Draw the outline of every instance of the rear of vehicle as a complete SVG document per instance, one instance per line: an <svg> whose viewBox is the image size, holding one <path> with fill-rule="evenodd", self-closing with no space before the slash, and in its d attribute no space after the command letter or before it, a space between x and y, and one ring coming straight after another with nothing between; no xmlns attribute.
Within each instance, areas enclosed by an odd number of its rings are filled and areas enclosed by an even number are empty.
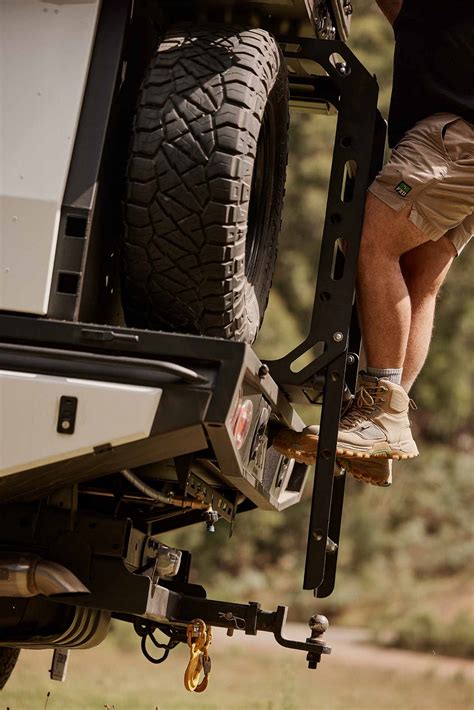
<svg viewBox="0 0 474 710"><path fill-rule="evenodd" d="M1 82L4 100L1 199L0 337L1 447L0 458L0 650L0 683L6 681L21 648L85 649L103 640L112 617L133 623L143 639L159 628L169 636L170 646L186 639L186 628L196 617L232 629L237 617L244 620L246 633L272 630L279 643L310 652L311 668L329 648L317 640L322 630L316 625L309 646L282 638L285 609L265 613L256 605L227 604L205 599L204 588L189 583L190 554L161 544L161 533L198 522L212 530L221 517L231 528L236 515L256 507L279 511L301 500L307 468L277 454L271 443L278 426L304 427L290 400L317 401L325 380L316 366L304 382L288 381L283 390L251 349L264 315L273 274L284 193L289 105L322 112L333 111L339 94L326 91L333 66L337 80L345 71L336 60L324 70L309 66L297 55L309 37L346 39L351 8L348 2L188 2L109 0L60 4L5 0L0 9L2 40ZM347 342L334 338L337 356L347 354ZM353 292L346 291L349 318Z"/></svg>

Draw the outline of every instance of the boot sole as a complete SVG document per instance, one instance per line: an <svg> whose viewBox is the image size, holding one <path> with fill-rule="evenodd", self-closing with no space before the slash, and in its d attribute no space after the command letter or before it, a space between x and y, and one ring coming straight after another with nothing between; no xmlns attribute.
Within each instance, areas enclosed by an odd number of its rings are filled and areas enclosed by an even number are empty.
<svg viewBox="0 0 474 710"><path fill-rule="evenodd" d="M391 480L381 478L373 477L368 473L365 475L358 473L344 466L344 461L342 460L337 462L337 465L355 479L378 487L390 487L392 484ZM311 465L315 464L315 460L316 456L310 453L306 453L300 450L289 452L285 452L289 457L294 458L300 463Z"/></svg>
<svg viewBox="0 0 474 710"><path fill-rule="evenodd" d="M370 452L357 452L344 448L337 447L336 452L338 457L362 459L383 458L398 460L407 460L415 458L419 455L418 451L411 453L400 452L391 448L381 450L377 449Z"/></svg>
<svg viewBox="0 0 474 710"><path fill-rule="evenodd" d="M392 484L392 474L390 473L388 477L372 475L370 475L370 470L366 470L364 473L356 471L352 467L351 461L346 459L345 460L337 458L337 464L343 469L352 477L357 480L380 487L390 487Z"/></svg>
<svg viewBox="0 0 474 710"><path fill-rule="evenodd" d="M388 481L379 481L369 476L358 475L353 472L349 472L349 475L355 479L361 481L365 483L379 487L390 487L392 484Z"/></svg>
<svg viewBox="0 0 474 710"><path fill-rule="evenodd" d="M298 445L283 441L278 442L278 434L272 445L281 453L302 463L309 465L314 464L316 460L316 448L319 437L316 435L303 435L306 441ZM354 458L358 459L385 458L390 458L396 460L409 460L417 457L419 454L418 450L408 453L395 450L390 446L365 452L352 450L345 447L336 447L336 456L340 458ZM291 432L291 434L299 434L296 432Z"/></svg>
<svg viewBox="0 0 474 710"><path fill-rule="evenodd" d="M378 480L369 476L369 475L365 476L361 474L357 474L352 471L347 471L351 477L355 479L363 482L368 484L380 487L389 487L393 484L390 481Z"/></svg>

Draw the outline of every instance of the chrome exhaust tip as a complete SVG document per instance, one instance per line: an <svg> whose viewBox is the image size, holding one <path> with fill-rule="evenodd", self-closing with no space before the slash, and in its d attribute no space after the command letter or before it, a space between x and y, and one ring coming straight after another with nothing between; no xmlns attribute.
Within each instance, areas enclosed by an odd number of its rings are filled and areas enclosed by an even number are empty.
<svg viewBox="0 0 474 710"><path fill-rule="evenodd" d="M0 597L32 597L40 594L46 596L66 594L89 594L90 590L69 570L61 564L43 559L36 555L30 554L9 554L0 555Z"/></svg>

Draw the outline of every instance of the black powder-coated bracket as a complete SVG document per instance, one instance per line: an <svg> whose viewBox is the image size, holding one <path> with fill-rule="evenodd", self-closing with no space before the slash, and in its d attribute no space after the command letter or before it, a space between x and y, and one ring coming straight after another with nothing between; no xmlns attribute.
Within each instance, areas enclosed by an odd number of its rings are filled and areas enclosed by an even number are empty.
<svg viewBox="0 0 474 710"><path fill-rule="evenodd" d="M304 583L304 589L314 589L317 596L328 596L334 588L337 559L337 547L328 544L328 538L338 545L345 485L345 476L334 477L337 435L345 380L353 390L357 376L360 336L354 304L355 283L367 188L382 166L386 131L385 123L377 109L378 88L376 80L363 66L343 42L297 38L284 40L281 44L285 58L290 66L297 66L302 58L319 64L327 75L290 76L293 96L299 98L298 83L305 86L312 85L309 101L337 110L337 122L325 220L320 253L315 296L309 334L304 341L281 359L267 362L272 376L293 403L322 403L320 431L309 526ZM304 355L317 353L309 364L297 371L294 364Z"/></svg>
<svg viewBox="0 0 474 710"><path fill-rule="evenodd" d="M363 66L343 42L299 38L283 40L281 44L286 59L291 67L293 58L310 60L327 72L327 76L309 75L299 78L305 85L312 84L313 94L307 103L332 106L338 113L324 227L321 244L315 296L309 332L305 340L280 359L267 362L274 378L292 402L305 404L317 402L321 394L322 376L328 367L341 354L347 352L358 254L368 184L381 166L385 136L385 124L377 109L378 86L376 80ZM297 360L316 351L321 352L308 364L297 372L294 366ZM298 95L298 76L290 78L292 96Z"/></svg>

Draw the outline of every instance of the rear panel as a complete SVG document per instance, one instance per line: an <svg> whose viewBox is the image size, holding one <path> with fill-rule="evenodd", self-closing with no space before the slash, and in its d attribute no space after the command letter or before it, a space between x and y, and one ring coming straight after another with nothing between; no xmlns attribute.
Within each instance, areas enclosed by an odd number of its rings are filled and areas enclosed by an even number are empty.
<svg viewBox="0 0 474 710"><path fill-rule="evenodd" d="M104 446L117 446L148 437L156 414L161 395L161 389L135 386L131 384L106 382L11 371L0 369L0 477L90 453Z"/></svg>
<svg viewBox="0 0 474 710"><path fill-rule="evenodd" d="M101 1L54 3L31 0L3 0L0 7L1 48L0 77L2 111L2 168L0 172L0 252L2 256L2 267L0 271L0 309L41 315L47 313L60 213L85 88Z"/></svg>

